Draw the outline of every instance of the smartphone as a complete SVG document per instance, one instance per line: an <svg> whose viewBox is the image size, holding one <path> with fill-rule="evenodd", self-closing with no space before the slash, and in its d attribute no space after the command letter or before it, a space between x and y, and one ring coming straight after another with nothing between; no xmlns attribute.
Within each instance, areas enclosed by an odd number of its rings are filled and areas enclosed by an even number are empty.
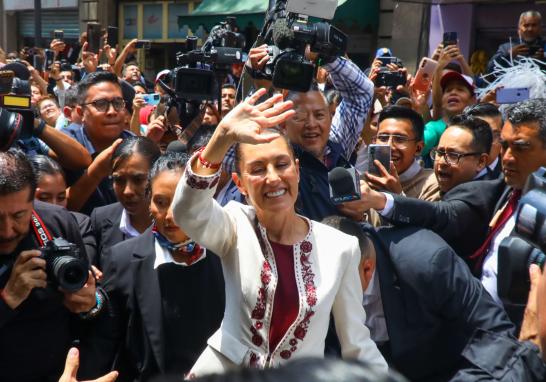
<svg viewBox="0 0 546 382"><path fill-rule="evenodd" d="M49 49L46 49L44 50L45 54L45 58L44 62L43 69L44 72L49 70L49 69L54 62L55 53L54 51Z"/></svg>
<svg viewBox="0 0 546 382"><path fill-rule="evenodd" d="M151 41L149 40L137 40L136 45L135 43L135 48L139 49L143 48L146 49L150 49L151 47Z"/></svg>
<svg viewBox="0 0 546 382"><path fill-rule="evenodd" d="M496 93L496 99L497 103L502 104L508 104L520 102L529 99L530 92L528 88L505 88L499 89Z"/></svg>
<svg viewBox="0 0 546 382"><path fill-rule="evenodd" d="M54 30L53 34L53 38L57 40L61 40L61 42L64 38L64 31L62 30Z"/></svg>
<svg viewBox="0 0 546 382"><path fill-rule="evenodd" d="M368 172L371 174L378 176L382 176L382 173L379 169L375 164L374 161L377 160L382 164L384 168L388 171L390 170L391 154L391 149L390 145L374 144L370 144L368 147L368 159L369 157Z"/></svg>
<svg viewBox="0 0 546 382"><path fill-rule="evenodd" d="M108 26L107 29L107 41L109 46L115 49L118 44L118 28L113 26Z"/></svg>
<svg viewBox="0 0 546 382"><path fill-rule="evenodd" d="M100 48L102 35L101 30L101 25L98 23L92 22L87 24L87 43L88 41L87 51L98 54Z"/></svg>
<svg viewBox="0 0 546 382"><path fill-rule="evenodd" d="M404 76L404 72L396 71L384 70L386 71L380 71L377 76L375 82L377 87L382 87L384 86L390 88L396 89L400 85L405 85L408 79Z"/></svg>
<svg viewBox="0 0 546 382"><path fill-rule="evenodd" d="M386 66L389 64L395 63L396 61L396 57L384 56L380 57L378 57L378 60L381 62L382 66Z"/></svg>
<svg viewBox="0 0 546 382"><path fill-rule="evenodd" d="M424 92L429 90L432 84L432 80L433 74L436 69L438 62L429 58L424 57L419 64L419 68L415 76L414 84L413 85L414 89Z"/></svg>
<svg viewBox="0 0 546 382"><path fill-rule="evenodd" d="M458 43L458 36L457 32L445 32L443 35L443 44L444 48L450 45L457 45Z"/></svg>
<svg viewBox="0 0 546 382"><path fill-rule="evenodd" d="M143 94L143 98L148 105L158 105L161 99L161 95L158 93L153 93L149 94Z"/></svg>
<svg viewBox="0 0 546 382"><path fill-rule="evenodd" d="M42 66L42 62L41 58L38 54L34 54L33 57L33 67L37 69L38 71Z"/></svg>

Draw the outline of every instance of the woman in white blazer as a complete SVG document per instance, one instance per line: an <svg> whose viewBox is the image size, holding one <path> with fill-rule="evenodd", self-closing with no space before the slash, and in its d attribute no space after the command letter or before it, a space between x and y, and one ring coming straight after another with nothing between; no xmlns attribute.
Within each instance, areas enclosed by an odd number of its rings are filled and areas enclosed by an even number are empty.
<svg viewBox="0 0 546 382"><path fill-rule="evenodd" d="M298 196L299 165L287 140L276 131L267 130L293 116L292 102L283 102L279 94L259 105L254 104L266 91L260 90L229 113L221 122L207 146L192 157L178 186L172 206L175 221L192 239L221 257L226 287L226 309L221 327L208 341L208 346L193 367L190 376L199 376L241 367L275 367L297 357L324 357L324 342L332 312L344 358L358 358L385 370L387 366L365 326L365 314L362 304L362 291L358 273L360 254L357 239L296 214L294 205ZM246 196L250 207L232 201L222 208L213 198L220 174L220 164L230 147L237 143L237 173L232 176L242 194Z"/></svg>

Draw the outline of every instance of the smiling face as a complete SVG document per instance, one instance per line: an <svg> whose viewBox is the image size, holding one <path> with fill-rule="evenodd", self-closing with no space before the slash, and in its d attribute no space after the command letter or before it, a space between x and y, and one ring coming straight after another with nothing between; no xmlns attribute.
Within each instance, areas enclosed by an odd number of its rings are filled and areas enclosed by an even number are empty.
<svg viewBox="0 0 546 382"><path fill-rule="evenodd" d="M134 153L125 159L119 159L121 163L115 163L115 169L112 174L113 184L114 191L118 200L126 210L129 215L135 215L142 216L148 209L149 202L146 196L147 177L150 169L148 160L138 153Z"/></svg>
<svg viewBox="0 0 546 382"><path fill-rule="evenodd" d="M434 163L434 168L440 190L445 193L460 184L473 180L476 175L485 167L487 160L487 155L468 155L460 158L458 164L450 164L443 158L436 159ZM464 154L476 152L473 146L473 136L471 132L457 126L450 126L445 130L440 139L437 149L442 152Z"/></svg>
<svg viewBox="0 0 546 382"><path fill-rule="evenodd" d="M280 137L269 143L256 145L240 145L240 157L238 165L240 170L240 175L234 174L232 178L242 194L246 196L250 204L255 207L258 216L266 214L277 214L281 212L293 212L295 203L298 197L299 165L297 160L295 160L286 140Z"/></svg>
<svg viewBox="0 0 546 382"><path fill-rule="evenodd" d="M523 189L527 179L530 174L538 169L542 166L546 166L546 148L539 136L539 127L537 122L522 123L514 126L508 120L504 125L501 133L502 159L503 170L506 183L516 189Z"/></svg>
<svg viewBox="0 0 546 382"><path fill-rule="evenodd" d="M172 243L181 243L187 240L188 236L175 224L173 217L171 203L175 193L178 182L182 176L182 172L178 171L171 171L167 170L160 173L152 180L151 187L151 195L150 212L155 222L158 231Z"/></svg>
<svg viewBox="0 0 546 382"><path fill-rule="evenodd" d="M329 138L332 120L332 117L327 103L321 92L317 91L312 91L299 94L294 100L294 109L296 113L294 117L287 121L285 125L286 129L286 133L291 142L297 144L317 158L322 160L323 153Z"/></svg>
<svg viewBox="0 0 546 382"><path fill-rule="evenodd" d="M59 173L54 175L48 174L43 175L39 180L36 190L35 195L35 199L43 202L61 206L62 207L66 208L67 204L66 193L66 183L64 177Z"/></svg>
<svg viewBox="0 0 546 382"><path fill-rule="evenodd" d="M61 114L61 111L58 105L53 100L47 99L40 102L39 105L39 109L40 117L50 126L55 126L57 120Z"/></svg>
<svg viewBox="0 0 546 382"><path fill-rule="evenodd" d="M416 156L420 153L424 145L422 140L416 142L416 138L411 121L408 119L403 119L387 118L380 123L378 128L377 135L385 134L386 135L398 135L407 138L408 140L402 144L396 144L392 138L390 139L391 153L391 158L397 170L398 174L402 174L411 166L414 161Z"/></svg>
<svg viewBox="0 0 546 382"><path fill-rule="evenodd" d="M443 90L442 99L442 108L446 115L449 117L462 113L466 107L475 103L475 97L469 90L461 80L453 80L448 82Z"/></svg>

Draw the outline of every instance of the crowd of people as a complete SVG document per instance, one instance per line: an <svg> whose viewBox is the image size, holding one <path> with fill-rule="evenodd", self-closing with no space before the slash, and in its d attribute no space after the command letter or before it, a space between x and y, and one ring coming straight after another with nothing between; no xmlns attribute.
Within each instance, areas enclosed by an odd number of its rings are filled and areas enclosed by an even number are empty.
<svg viewBox="0 0 546 382"><path fill-rule="evenodd" d="M318 65L316 78L307 92L273 88L271 81L256 76L270 60L269 46L254 44L245 63L235 64L219 86L222 98L216 101L172 100L173 74L168 68L147 79L136 59L137 39L120 48L105 44L97 54L90 51L84 33L76 49L55 38L49 46L55 57L49 67L34 67L44 52L37 48L5 53L0 47L0 96L26 96L30 107L0 108L0 381L145 381L149 380L256 381L304 380L315 381L546 381L546 275L543 256L514 277L524 286L525 302L500 289L503 240L516 232L518 203L525 194L527 178L546 164L546 76L541 67L546 62L540 12L527 10L518 18L518 42L501 45L488 65L489 75L474 74L456 42L440 44L427 62L435 63L429 77L410 74L389 48L380 48L367 69L360 68L345 55L324 60L308 50L307 58ZM525 99L506 104L496 97L516 66L535 68L540 80ZM341 202L332 197L331 174L338 168L354 169L356 197ZM369 148L387 145L390 159L382 163ZM255 84L251 92L243 95L239 83L244 75ZM404 79L399 83L383 82L388 76Z"/></svg>

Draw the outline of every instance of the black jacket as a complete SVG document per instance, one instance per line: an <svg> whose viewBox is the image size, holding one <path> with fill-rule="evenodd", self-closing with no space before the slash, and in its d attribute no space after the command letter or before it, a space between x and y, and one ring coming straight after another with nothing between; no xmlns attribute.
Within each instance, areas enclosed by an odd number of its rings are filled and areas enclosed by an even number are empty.
<svg viewBox="0 0 546 382"><path fill-rule="evenodd" d="M84 323L78 316L68 311L63 304L63 294L52 284L45 289L35 288L23 303L13 310L0 298L0 380L4 382L57 381L63 369L67 353L74 340L81 339L85 342L85 338L81 338ZM53 237L61 237L77 245L85 255L85 249L77 223L72 215L64 209L54 205L35 201L34 208L46 228ZM39 245L31 225L29 232L14 252L15 258L22 250L38 249ZM7 265L6 271L0 278L0 289L4 287L9 277L14 259L8 255L1 255L0 266Z"/></svg>
<svg viewBox="0 0 546 382"><path fill-rule="evenodd" d="M492 299L483 287L478 279L474 278L466 265L443 240L431 231L411 227L399 228L394 227L380 229L376 235L370 229L376 250L376 276L378 276L382 302L389 340L387 347L386 357L392 366L413 381L446 381L461 367L462 359L460 355L476 329L482 329L501 334L507 338L513 338L514 327L502 309Z"/></svg>
<svg viewBox="0 0 546 382"><path fill-rule="evenodd" d="M504 190L505 186L503 179L472 181L461 184L453 188L443 196L441 201L431 202L397 195L393 195L394 205L388 220L396 225L410 225L430 229L439 235L454 249L456 253L468 262L473 270L473 265L468 258L483 244L488 232L489 224L494 213L496 204Z"/></svg>
<svg viewBox="0 0 546 382"><path fill-rule="evenodd" d="M127 240L107 249L104 264L104 286L110 297L108 322L104 322L99 333L95 337L102 350L102 360L96 363L97 370L106 371L113 369L120 371L120 381L146 380L153 375L168 371L166 367L167 352L165 348L166 339L169 335L164 328L162 300L157 270L154 269L155 254L154 237L150 228L140 236ZM200 306L188 306L184 316L195 322L187 327L188 335L200 335L201 346L195 352L194 363L206 346L206 341L219 327L223 317L225 298L223 274L219 258L211 252L207 252L207 257L191 267L200 266L203 271L203 279L189 293L201 295L201 301L207 301L206 309Z"/></svg>
<svg viewBox="0 0 546 382"><path fill-rule="evenodd" d="M100 269L102 268L102 259L104 250L129 238L119 229L122 212L124 207L118 202L111 204L95 208L90 217L92 229L96 241L97 251L97 255L92 263Z"/></svg>

